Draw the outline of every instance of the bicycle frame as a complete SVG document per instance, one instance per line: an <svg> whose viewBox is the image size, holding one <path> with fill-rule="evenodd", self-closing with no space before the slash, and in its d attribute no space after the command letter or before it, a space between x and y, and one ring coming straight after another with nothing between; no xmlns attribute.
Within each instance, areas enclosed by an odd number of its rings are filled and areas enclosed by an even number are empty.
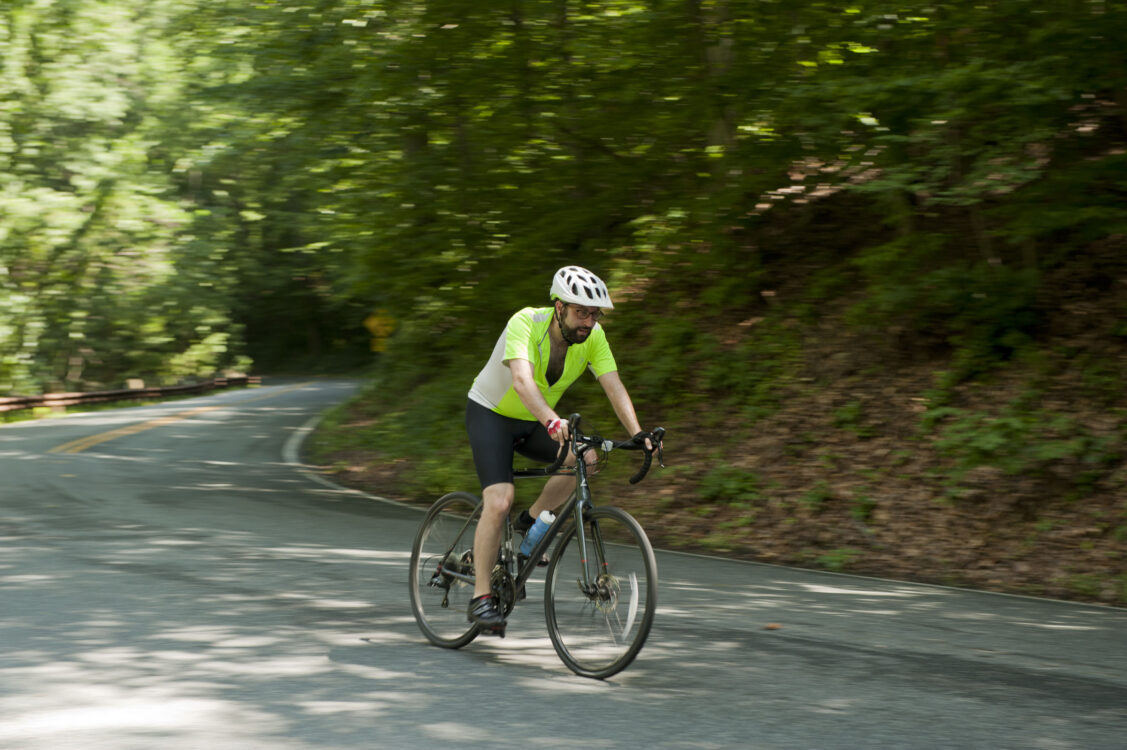
<svg viewBox="0 0 1127 750"><path fill-rule="evenodd" d="M526 478L574 474L576 478L576 490L572 492L554 521L534 547L524 565L519 567L513 580L514 589L519 591L536 570L539 561L571 516L576 524L578 544L583 553L580 557L583 562L581 583L584 591L591 592L595 586L589 563L591 557L586 553L588 548L584 520L584 511L591 507L591 494L588 482L587 467L584 456L591 448L590 444L580 446L574 434L569 442L569 449L576 454L576 464L572 467L561 468L549 473L542 469L515 470L514 478ZM507 521L502 546L502 555L507 565L511 565L513 544L511 521ZM445 570L442 572L472 585L476 576L461 571ZM456 538L460 538L475 525L480 516L480 505L478 510L467 519L465 525ZM595 539L595 565L602 565L605 557L601 547L601 540Z"/></svg>

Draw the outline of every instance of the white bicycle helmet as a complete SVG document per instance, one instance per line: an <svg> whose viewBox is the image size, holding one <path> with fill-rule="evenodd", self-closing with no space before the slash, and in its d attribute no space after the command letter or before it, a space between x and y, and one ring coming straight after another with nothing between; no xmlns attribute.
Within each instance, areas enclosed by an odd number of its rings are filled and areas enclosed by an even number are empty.
<svg viewBox="0 0 1127 750"><path fill-rule="evenodd" d="M607 287L599 277L586 269L576 266L568 266L559 269L553 278L551 289L551 298L561 300L567 303L614 309Z"/></svg>

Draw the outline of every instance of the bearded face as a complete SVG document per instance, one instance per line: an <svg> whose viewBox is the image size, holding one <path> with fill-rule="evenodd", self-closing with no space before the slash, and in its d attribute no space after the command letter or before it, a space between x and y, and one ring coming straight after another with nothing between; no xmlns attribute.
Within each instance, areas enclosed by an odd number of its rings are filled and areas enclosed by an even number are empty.
<svg viewBox="0 0 1127 750"><path fill-rule="evenodd" d="M559 303L556 309L558 323L564 340L570 344L576 344L583 343L589 336L594 325L602 315L600 308L587 308L573 304Z"/></svg>

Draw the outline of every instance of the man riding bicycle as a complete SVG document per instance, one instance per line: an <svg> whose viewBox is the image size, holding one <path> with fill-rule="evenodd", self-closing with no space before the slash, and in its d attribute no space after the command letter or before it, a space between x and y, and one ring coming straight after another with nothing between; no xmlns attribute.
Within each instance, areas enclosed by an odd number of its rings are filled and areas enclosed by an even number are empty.
<svg viewBox="0 0 1127 750"><path fill-rule="evenodd" d="M504 524L516 496L512 466L515 451L534 460L552 463L569 437L569 424L553 410L563 393L588 367L596 377L629 435L643 436L631 399L621 381L603 329L598 322L604 310L614 308L605 284L595 274L574 265L557 270L550 291L553 307L524 308L513 315L496 343L492 356L476 378L468 394L466 424L483 498L483 507L474 538L475 591L468 610L469 620L493 631L504 627L505 617L491 593L491 573L499 550ZM573 480L567 475L550 477L532 508L521 513L516 526L525 533L542 510L553 511L568 500ZM569 455L565 464L574 466L575 456ZM587 455L590 463L596 459L593 452Z"/></svg>

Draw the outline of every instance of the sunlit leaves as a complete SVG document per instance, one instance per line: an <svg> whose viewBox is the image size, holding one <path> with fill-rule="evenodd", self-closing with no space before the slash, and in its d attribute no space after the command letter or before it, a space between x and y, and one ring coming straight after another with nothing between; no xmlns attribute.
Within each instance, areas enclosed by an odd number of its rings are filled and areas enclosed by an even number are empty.
<svg viewBox="0 0 1127 750"><path fill-rule="evenodd" d="M0 335L0 390L76 389L118 384L126 375L154 380L182 377L184 368L169 368L170 359L202 337L194 311L180 306L176 297L201 296L174 271L188 215L175 201L162 169L163 113L177 95L177 70L162 36L173 4L165 2L91 2L22 4L0 22L6 40L0 106L0 176L0 297L6 322ZM208 374L231 359L226 356L204 360L193 374ZM214 316L222 305L199 314Z"/></svg>
<svg viewBox="0 0 1127 750"><path fill-rule="evenodd" d="M1084 152L1086 140L1110 132L1127 78L1120 4L1080 2L1061 9L1017 1L972 5L941 1L915 8L890 0L794 3L761 1L515 0L501 4L438 0L313 0L245 3L237 0L10 2L0 30L0 283L7 307L0 348L25 383L91 384L131 368L177 378L189 367L226 366L246 341L259 360L366 354L369 336L361 324L377 306L419 317L388 344L427 347L438 359L465 346L459 336L428 336L429 327L463 332L482 325L465 311L522 304L543 294L541 275L561 262L591 262L617 278L641 256L706 246L713 262L749 267L747 241L773 206L810 203L850 189L896 209L904 232L929 211L990 209L991 231L1029 240L1075 215L1089 232L1112 221L1113 204L1041 212L1038 184L1060 163L1084 157L1101 184L1113 184L1114 158ZM1025 210L991 210L1002 199L1026 201Z"/></svg>

